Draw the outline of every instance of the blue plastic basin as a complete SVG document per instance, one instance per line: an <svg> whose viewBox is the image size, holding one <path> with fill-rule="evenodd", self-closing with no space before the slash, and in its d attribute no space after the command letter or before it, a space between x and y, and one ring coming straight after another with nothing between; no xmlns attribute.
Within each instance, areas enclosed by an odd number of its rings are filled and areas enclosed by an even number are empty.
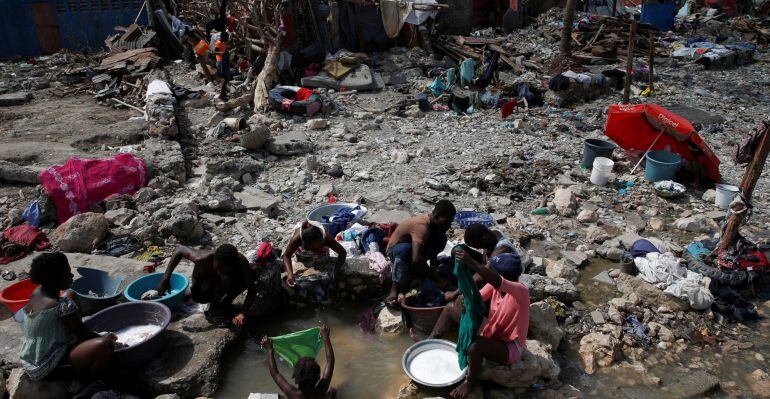
<svg viewBox="0 0 770 399"><path fill-rule="evenodd" d="M119 367L126 369L134 368L142 365L153 359L163 348L165 344L164 332L171 319L171 313L168 307L160 303L145 301L124 303L110 307L84 319L85 326L95 332L113 332L127 327L143 325L156 325L161 327L160 331L137 345L116 350L112 362Z"/></svg>
<svg viewBox="0 0 770 399"><path fill-rule="evenodd" d="M352 209L359 206L364 210L363 214L358 218L352 221L345 227L347 228L351 224L363 219L367 212L366 208L358 204L350 203L336 203L332 204L327 204L319 206L311 210L307 215L307 220L318 222L322 224L328 231L330 224L328 223L323 223L322 218L326 216L331 216L340 209L344 208L348 208Z"/></svg>
<svg viewBox="0 0 770 399"><path fill-rule="evenodd" d="M118 303L122 294L120 287L123 281L123 276L118 276L112 279L108 272L96 269L83 267L78 267L77 271L82 276L73 282L72 288L78 296L81 311L85 315L93 314Z"/></svg>
<svg viewBox="0 0 770 399"><path fill-rule="evenodd" d="M492 226L494 223L494 219L491 214L485 212L473 211L460 211L455 215L455 220L462 228L466 228L473 224L481 224L487 226Z"/></svg>
<svg viewBox="0 0 770 399"><path fill-rule="evenodd" d="M658 150L654 151L649 151L646 156L645 171L645 180L652 182L655 182L665 180L674 180L681 163L681 156L669 151Z"/></svg>
<svg viewBox="0 0 770 399"><path fill-rule="evenodd" d="M170 280L170 291L162 297L150 301L161 303L171 309L175 309L183 304L185 292L189 285L189 281L187 277L181 274L176 273L172 273ZM124 291L124 295L127 300L134 302L142 301L141 296L149 290L156 290L162 279L164 274L160 272L143 276L135 280L128 285Z"/></svg>

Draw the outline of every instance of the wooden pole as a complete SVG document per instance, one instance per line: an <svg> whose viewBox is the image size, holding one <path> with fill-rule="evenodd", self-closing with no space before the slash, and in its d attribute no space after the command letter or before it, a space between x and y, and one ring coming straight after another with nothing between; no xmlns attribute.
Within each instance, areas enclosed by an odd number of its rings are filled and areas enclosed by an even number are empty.
<svg viewBox="0 0 770 399"><path fill-rule="evenodd" d="M614 17L616 16L617 6L617 1L619 0L612 0L612 7L611 16Z"/></svg>
<svg viewBox="0 0 770 399"><path fill-rule="evenodd" d="M572 38L572 27L574 19L576 4L576 0L567 0L563 14L563 29L561 33L560 50L560 57L563 60L569 61L572 56L571 50Z"/></svg>
<svg viewBox="0 0 770 399"><path fill-rule="evenodd" d="M654 69L655 49L653 33L651 30L649 33L649 46L650 50L649 57L649 89L651 93L654 89Z"/></svg>
<svg viewBox="0 0 770 399"><path fill-rule="evenodd" d="M630 98L630 91L632 78L633 66L633 56L635 41L635 36L637 28L637 22L632 22L629 35L629 41L627 55L627 61L625 81L623 97L623 103L628 103Z"/></svg>
<svg viewBox="0 0 770 399"><path fill-rule="evenodd" d="M766 161L770 152L770 119L764 123L764 131L755 151L752 159L748 165L740 186L741 193L747 200L751 199L756 184L762 173ZM746 216L747 211L737 213L731 213L721 239L713 254L717 254L729 248L734 244L738 234L740 226Z"/></svg>

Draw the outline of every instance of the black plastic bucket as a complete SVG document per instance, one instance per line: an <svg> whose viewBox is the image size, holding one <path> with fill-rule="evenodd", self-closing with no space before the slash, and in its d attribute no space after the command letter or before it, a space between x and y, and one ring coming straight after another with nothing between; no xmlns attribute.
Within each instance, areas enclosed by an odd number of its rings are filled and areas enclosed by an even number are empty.
<svg viewBox="0 0 770 399"><path fill-rule="evenodd" d="M613 151L616 147L615 144L599 139L585 139L584 144L583 159L582 157L581 167L590 169L593 165L593 162L596 157L603 157L611 159Z"/></svg>

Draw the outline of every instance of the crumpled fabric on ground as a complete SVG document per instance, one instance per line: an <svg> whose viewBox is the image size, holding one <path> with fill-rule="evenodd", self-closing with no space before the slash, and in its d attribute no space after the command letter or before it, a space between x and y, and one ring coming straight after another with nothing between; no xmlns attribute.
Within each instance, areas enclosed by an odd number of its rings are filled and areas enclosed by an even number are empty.
<svg viewBox="0 0 770 399"><path fill-rule="evenodd" d="M640 273L640 277L651 284L665 283L667 286L673 283L677 280L685 277L686 269L680 263L679 259L668 253L663 254L655 252L656 253L649 253L644 257L638 257L634 259L635 264Z"/></svg>
<svg viewBox="0 0 770 399"><path fill-rule="evenodd" d="M45 233L33 226L24 224L12 227L5 230L0 238L0 265L9 263L16 260L21 259L31 252L36 251L41 251L47 249L51 246Z"/></svg>
<svg viewBox="0 0 770 399"><path fill-rule="evenodd" d="M473 82L475 65L475 61L469 57L463 61L460 65L460 85L465 86L469 85Z"/></svg>
<svg viewBox="0 0 770 399"><path fill-rule="evenodd" d="M114 235L99 243L94 251L94 254L103 255L109 255L115 257L119 257L141 249L143 245L141 240L138 236L131 234L127 234L123 235Z"/></svg>
<svg viewBox="0 0 770 399"><path fill-rule="evenodd" d="M389 277L390 273L390 265L387 258L380 252L369 252L366 256L368 260L370 269L378 273L379 277L380 283L382 283Z"/></svg>
<svg viewBox="0 0 770 399"><path fill-rule="evenodd" d="M700 310L710 309L714 299L712 294L702 282L704 277L698 273L688 270L685 277L676 281L667 287L664 292L681 299L688 301L693 309Z"/></svg>
<svg viewBox="0 0 770 399"><path fill-rule="evenodd" d="M28 206L25 210L22 215L23 219L30 225L36 227L40 227L40 211L39 204L38 200L33 200Z"/></svg>
<svg viewBox="0 0 770 399"><path fill-rule="evenodd" d="M41 183L48 195L52 197L55 203L59 223L65 223L72 215L87 212L89 205L100 202L114 194L133 194L139 189L147 185L147 169L143 159L132 154L122 153L111 158L97 159L83 159L76 157L72 157L62 166L55 165L43 170L40 174Z"/></svg>

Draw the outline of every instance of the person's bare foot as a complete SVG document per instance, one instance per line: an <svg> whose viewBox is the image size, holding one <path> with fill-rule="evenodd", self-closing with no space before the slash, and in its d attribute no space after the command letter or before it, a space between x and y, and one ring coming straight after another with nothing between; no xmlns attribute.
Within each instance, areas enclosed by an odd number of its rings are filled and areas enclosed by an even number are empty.
<svg viewBox="0 0 770 399"><path fill-rule="evenodd" d="M454 399L462 399L468 396L472 387L471 386L468 380L466 379L461 385L456 388L450 393L450 397Z"/></svg>
<svg viewBox="0 0 770 399"><path fill-rule="evenodd" d="M410 338L416 343L422 341L422 340L414 330L413 328L410 328L409 331Z"/></svg>

